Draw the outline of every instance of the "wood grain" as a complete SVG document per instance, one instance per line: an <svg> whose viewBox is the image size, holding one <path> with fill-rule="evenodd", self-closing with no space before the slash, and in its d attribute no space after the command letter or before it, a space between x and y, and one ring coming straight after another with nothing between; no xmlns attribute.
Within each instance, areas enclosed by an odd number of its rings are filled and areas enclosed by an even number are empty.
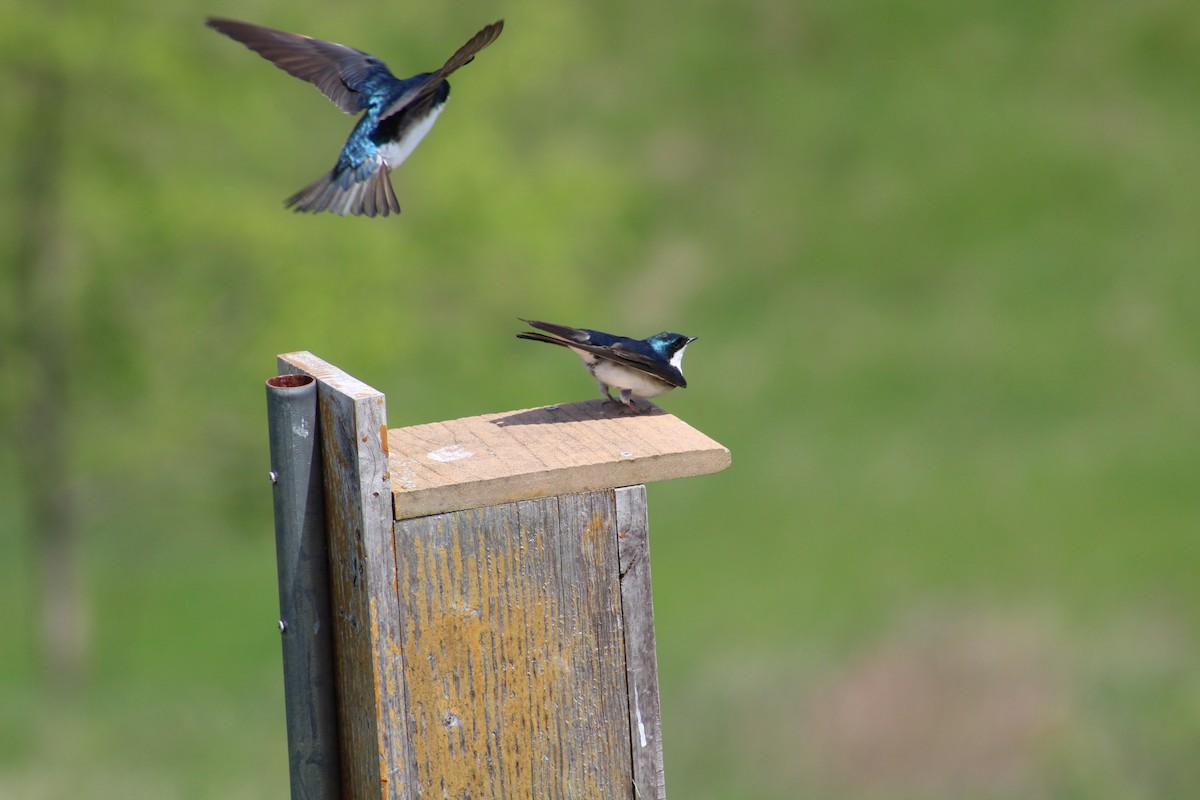
<svg viewBox="0 0 1200 800"><path fill-rule="evenodd" d="M409 697L408 725L416 757L417 791L420 796L477 800L541 800L633 797L614 492L609 491L532 500L396 522L405 678Z"/></svg>
<svg viewBox="0 0 1200 800"><path fill-rule="evenodd" d="M616 489L615 497L626 665L633 778L637 800L665 800L661 720L652 599L646 494L644 485Z"/></svg>
<svg viewBox="0 0 1200 800"><path fill-rule="evenodd" d="M307 352L279 356L279 373L309 374L318 380L318 403L329 556L341 757L342 794L348 798L416 798L412 789L413 757L407 737L400 638L400 618L395 586L396 569L387 450L384 395Z"/></svg>
<svg viewBox="0 0 1200 800"><path fill-rule="evenodd" d="M729 450L675 417L659 410L634 416L598 399L582 403L485 415L391 430L388 434L395 518L402 519L548 496L605 489L716 472L730 465Z"/></svg>

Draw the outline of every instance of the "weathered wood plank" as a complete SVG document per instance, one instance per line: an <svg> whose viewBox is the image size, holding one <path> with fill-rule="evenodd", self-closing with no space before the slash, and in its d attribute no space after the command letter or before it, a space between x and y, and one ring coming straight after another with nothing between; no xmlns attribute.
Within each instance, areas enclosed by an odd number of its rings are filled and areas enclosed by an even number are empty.
<svg viewBox="0 0 1200 800"><path fill-rule="evenodd" d="M622 611L626 663L633 778L637 800L664 800L665 794L660 706L652 602L646 495L644 484L615 490L617 530L620 562Z"/></svg>
<svg viewBox="0 0 1200 800"><path fill-rule="evenodd" d="M639 415L627 414L600 400L481 416L390 430L388 434L396 520L555 495L599 490L717 472L730 465L729 450L680 420L659 410Z"/></svg>
<svg viewBox="0 0 1200 800"><path fill-rule="evenodd" d="M405 678L409 701L409 734L416 756L417 791L422 796L477 800L561 800L632 797L628 707L625 678L614 493L607 491L534 500L405 520L396 523Z"/></svg>
<svg viewBox="0 0 1200 800"><path fill-rule="evenodd" d="M395 587L396 568L387 449L384 395L309 353L290 353L279 357L279 373L309 374L318 380L318 401L330 566L331 596L334 628L343 797L363 800L418 797L412 788L413 757L406 733L399 611Z"/></svg>

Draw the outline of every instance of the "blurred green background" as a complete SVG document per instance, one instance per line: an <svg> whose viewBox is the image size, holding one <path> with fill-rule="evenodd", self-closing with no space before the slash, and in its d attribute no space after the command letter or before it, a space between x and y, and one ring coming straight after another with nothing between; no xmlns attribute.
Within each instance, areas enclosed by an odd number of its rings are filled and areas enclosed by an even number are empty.
<svg viewBox="0 0 1200 800"><path fill-rule="evenodd" d="M595 387L572 357L513 339L523 315L642 336L668 328L701 337L686 359L690 386L660 404L732 449L728 472L649 488L668 792L677 799L1200 797L1200 627L1200 101L1200 6L1182 1L1001 3L806 2L341 4L108 2L25 4L0 5L0 324L0 623L0 798L265 798L288 794L263 383L280 352L307 348L387 393L392 426L589 398ZM206 14L232 16L350 44L382 57L401 76L433 68L486 21L506 17L505 35L455 78L453 98L433 133L393 177L404 214L377 220L288 214L281 200L330 168L352 123L315 91L201 24ZM38 514L78 526L83 606L81 667L53 672L39 649L42 578ZM53 488L39 513L29 476Z"/></svg>

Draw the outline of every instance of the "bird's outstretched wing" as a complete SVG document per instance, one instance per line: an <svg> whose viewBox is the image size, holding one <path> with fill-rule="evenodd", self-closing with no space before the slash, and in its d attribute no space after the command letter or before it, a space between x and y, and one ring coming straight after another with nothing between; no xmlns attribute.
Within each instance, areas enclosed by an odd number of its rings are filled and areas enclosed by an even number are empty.
<svg viewBox="0 0 1200 800"><path fill-rule="evenodd" d="M501 19L484 27L454 53L439 70L435 72L425 81L402 95L386 107L380 115L381 119L391 116L410 106L431 92L454 71L471 62L477 53L491 44L498 38L504 27L504 20Z"/></svg>
<svg viewBox="0 0 1200 800"><path fill-rule="evenodd" d="M367 105L361 101L359 89L365 78L381 71L391 74L386 65L380 59L350 47L244 22L221 18L209 18L205 24L241 43L293 76L312 83L344 112L354 114L364 109Z"/></svg>
<svg viewBox="0 0 1200 800"><path fill-rule="evenodd" d="M518 338L548 343L584 351L602 359L623 365L650 374L676 387L686 387L686 382L681 372L670 364L633 348L637 340L624 340L620 337L610 337L613 341L608 344L593 344L593 332L540 321L521 319L531 326L555 334L551 336L531 331L517 333Z"/></svg>

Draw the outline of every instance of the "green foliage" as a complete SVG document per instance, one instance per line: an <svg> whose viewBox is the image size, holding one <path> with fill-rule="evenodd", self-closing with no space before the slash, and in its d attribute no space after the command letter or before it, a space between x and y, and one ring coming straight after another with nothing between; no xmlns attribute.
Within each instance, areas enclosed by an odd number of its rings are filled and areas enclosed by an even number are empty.
<svg viewBox="0 0 1200 800"><path fill-rule="evenodd" d="M0 468L0 618L13 619L0 669L0 729L0 794L24 797L259 797L286 792L263 395L277 352L308 348L386 392L393 426L590 397L594 386L571 359L515 340L520 315L643 335L670 328L701 337L688 354L689 387L662 403L733 450L728 473L651 488L668 783L674 796L695 798L1091 796L1191 796L1200 790L1192 749L1200 728L1197 675L1200 398L1200 227L1200 113L1193 88L1200 63L1200 8L1183 2L1002 4L761 3L361 6L325 11L274 2L231 10L189 3L6 7L0 14L0 139L14 142L41 123L26 114L37 70L62 71L69 124L58 243L69 267L60 312L71 335L73 451L61 455L87 533L95 658L89 680L68 698L47 697L32 654L35 566L10 453ZM915 624L1047 631L1018 663L1047 679L1056 713L1019 757L1016 777L931 758L927 772L950 782L895 771L859 736L830 740L827 697L891 653L936 649ZM506 16L504 37L454 78L454 96L434 133L393 177L404 214L383 221L289 214L281 200L331 166L352 124L315 91L201 25L205 14L228 14L351 44L383 57L400 74L429 69L482 23ZM3 432L12 432L27 362L13 326L8 266L0 279ZM862 773L890 776L891 792L828 765L861 752ZM0 215L9 234L25 198L1 192ZM3 147L0 177L10 187L22 154ZM969 696L1006 688L982 683ZM6 233L0 258L15 258Z"/></svg>

